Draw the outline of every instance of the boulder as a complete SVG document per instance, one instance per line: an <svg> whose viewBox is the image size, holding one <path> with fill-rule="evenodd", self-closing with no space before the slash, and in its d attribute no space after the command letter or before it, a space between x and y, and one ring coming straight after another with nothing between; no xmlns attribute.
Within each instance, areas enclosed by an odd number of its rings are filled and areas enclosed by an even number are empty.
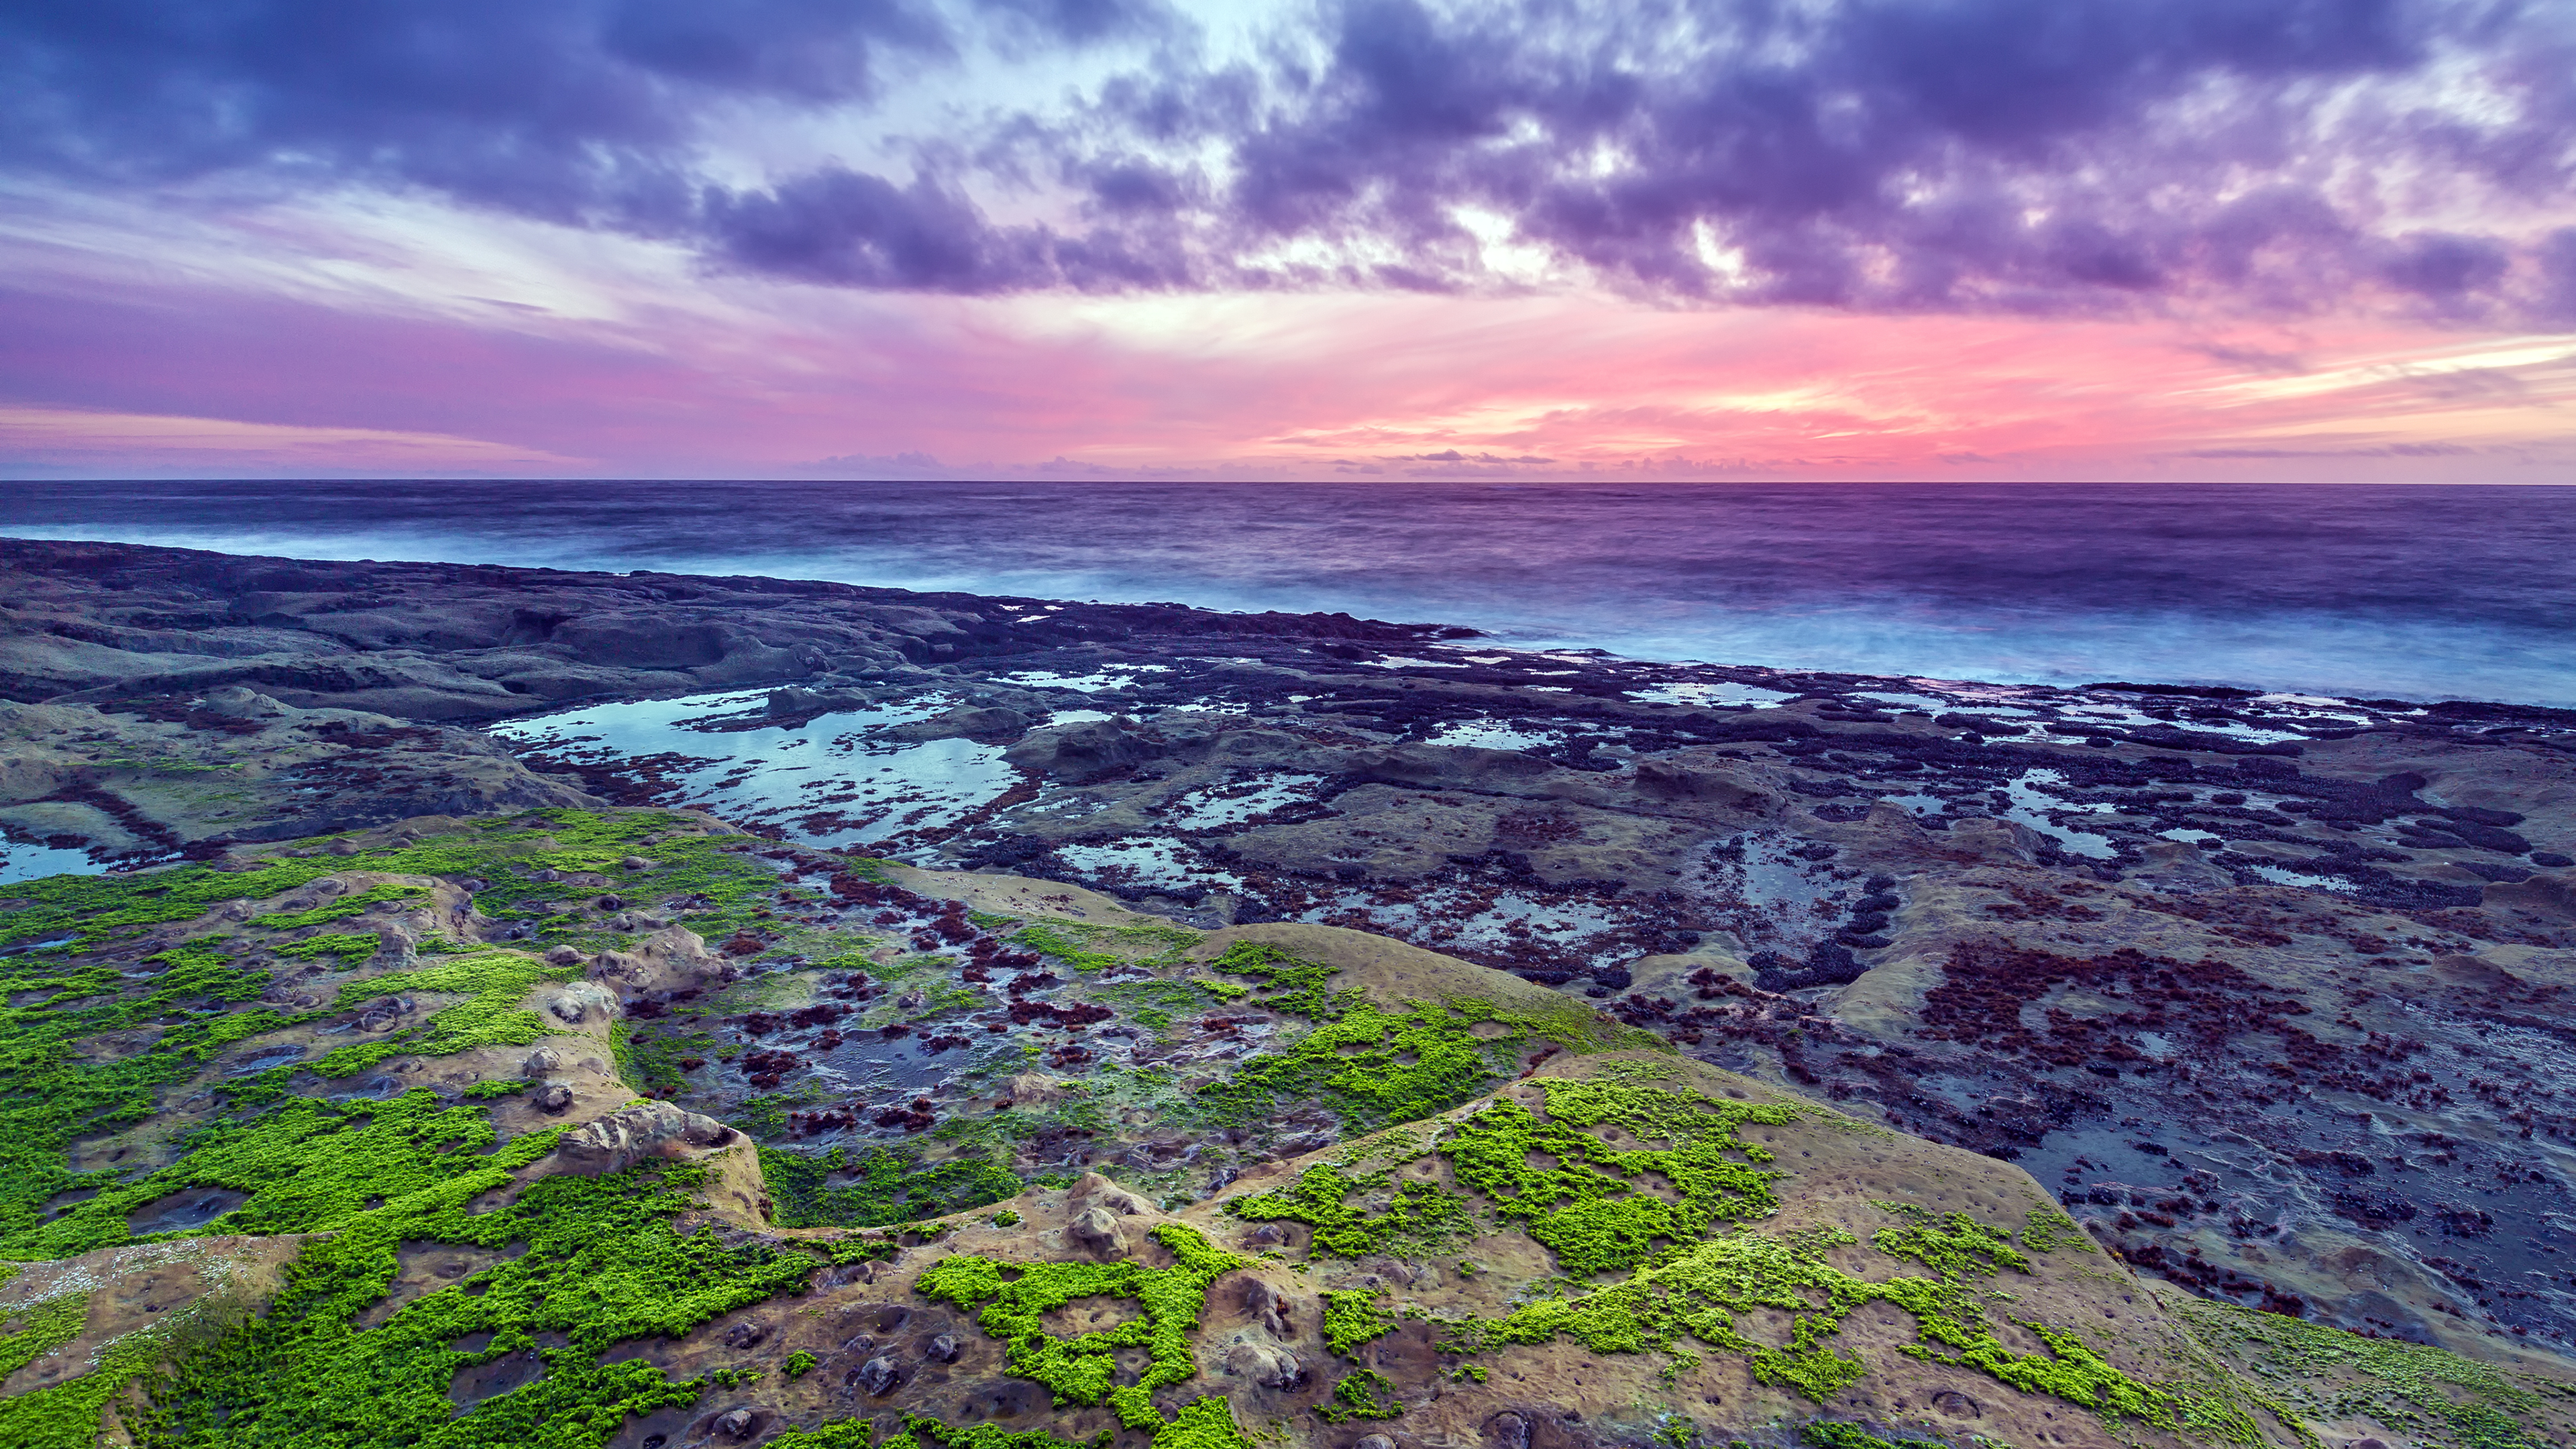
<svg viewBox="0 0 2576 1449"><path fill-rule="evenodd" d="M724 1144L734 1136L732 1129L710 1118L661 1101L621 1109L589 1122L558 1141L554 1154L568 1171L590 1176L619 1171L653 1155L670 1155L685 1147L709 1147Z"/></svg>

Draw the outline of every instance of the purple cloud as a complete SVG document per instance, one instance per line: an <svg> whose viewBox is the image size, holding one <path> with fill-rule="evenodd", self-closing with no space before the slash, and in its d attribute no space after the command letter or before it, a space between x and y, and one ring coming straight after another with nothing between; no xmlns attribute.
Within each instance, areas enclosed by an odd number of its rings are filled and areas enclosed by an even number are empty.
<svg viewBox="0 0 2576 1449"><path fill-rule="evenodd" d="M1203 59L1187 22L1154 0L665 0L465 0L427 9L380 0L217 0L177 7L132 0L29 0L0 16L0 166L88 187L144 186L214 174L299 185L417 188L534 217L684 240L717 268L857 288L971 294L1340 286L1457 291L1526 285L1527 260L1664 302L1814 306L1876 312L2114 313L2190 299L2264 315L2334 310L2358 295L2431 318L2549 326L2576 321L2576 229L2474 217L2552 216L2576 187L2576 14L2507 0L1665 0L1611 7L1550 0L1442 8L1411 0L1349 0L1283 14L1246 55ZM748 102L781 110L866 107L927 66L972 75L978 46L1021 59L1127 41L1150 57L1062 102L994 92L986 118L912 149L908 176L832 162L745 182L705 161L709 136ZM2485 199L2431 224L2408 209L2438 184ZM1488 260L1498 230L1521 271Z"/></svg>

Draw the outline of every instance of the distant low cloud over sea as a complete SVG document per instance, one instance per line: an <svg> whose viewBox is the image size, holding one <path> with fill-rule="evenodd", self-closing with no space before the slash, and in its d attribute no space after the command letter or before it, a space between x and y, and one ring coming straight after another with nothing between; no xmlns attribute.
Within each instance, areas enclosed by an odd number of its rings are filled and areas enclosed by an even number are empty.
<svg viewBox="0 0 2576 1449"><path fill-rule="evenodd" d="M2576 8L2466 0L1858 0L1835 3L1164 4L1162 0L472 0L429 7L371 0L31 0L0 12L0 262L0 466L19 473L409 471L925 476L1090 468L1121 476L1350 476L1447 464L1546 477L1689 467L1690 476L2230 476L2515 479L2568 462L2563 429L2542 422L2576 382Z"/></svg>

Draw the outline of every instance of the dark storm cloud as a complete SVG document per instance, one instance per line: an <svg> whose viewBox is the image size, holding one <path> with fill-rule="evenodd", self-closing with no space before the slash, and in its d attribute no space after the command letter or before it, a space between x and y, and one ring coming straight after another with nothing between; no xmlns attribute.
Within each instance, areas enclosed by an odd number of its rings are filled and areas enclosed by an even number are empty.
<svg viewBox="0 0 2576 1449"><path fill-rule="evenodd" d="M464 0L436 7L365 0L216 0L195 6L50 0L0 14L0 149L17 167L109 185L230 171L430 188L482 206L692 240L719 267L854 287L971 293L1344 285L1459 291L1500 285L1462 211L1565 269L1659 300L1779 303L1875 310L2107 311L2196 296L2257 313L2313 311L2362 290L2432 316L2576 323L2576 229L2530 243L2446 213L2442 228L2391 222L2410 190L2469 186L2489 201L2563 205L2576 179L2576 23L2563 8L2465 0L1656 0L1617 6L1538 0L1438 9L1410 0L1345 0L1283 18L1252 60L1202 65L1178 42L1064 110L998 97L989 127L919 148L908 178L831 165L742 189L711 184L692 169L702 116L743 99L796 107L863 103L912 70L988 45L1025 58L1059 47L1185 36L1154 0L988 0L967 11L916 0ZM999 222L986 204L1020 186L1043 221ZM2503 98L2476 109L2442 103L2436 73Z"/></svg>

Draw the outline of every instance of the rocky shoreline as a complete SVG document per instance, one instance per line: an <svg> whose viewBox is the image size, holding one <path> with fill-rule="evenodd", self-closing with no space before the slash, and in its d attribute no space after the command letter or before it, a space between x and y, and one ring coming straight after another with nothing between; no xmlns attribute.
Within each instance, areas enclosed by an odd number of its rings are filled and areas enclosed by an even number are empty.
<svg viewBox="0 0 2576 1449"><path fill-rule="evenodd" d="M2576 1233L2568 1163L2576 1145L2576 710L2311 697L2125 682L2066 689L1630 661L1573 651L1517 652L1442 626L940 594L763 580L248 558L113 545L0 541L0 824L60 862L226 860L269 842L445 817L566 808L706 806L817 870L837 856L1067 883L1197 931L1292 923L1359 929L1520 976L1722 1069L1824 1099L1865 1120L2020 1164L2132 1265L2199 1295L2465 1352L2576 1348ZM770 1049L796 1059L832 1023L779 1026ZM857 1118L827 1141L902 1140L905 1128ZM717 1116L756 1089L741 1078L698 1104ZM617 729L678 748L617 749Z"/></svg>

